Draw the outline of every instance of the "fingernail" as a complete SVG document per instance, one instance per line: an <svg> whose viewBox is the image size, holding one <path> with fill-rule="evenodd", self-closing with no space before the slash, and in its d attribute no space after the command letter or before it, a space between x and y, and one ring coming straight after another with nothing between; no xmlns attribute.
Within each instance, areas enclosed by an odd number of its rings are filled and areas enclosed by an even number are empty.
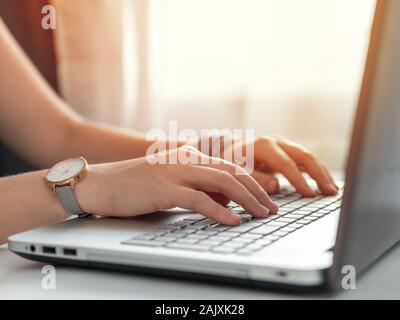
<svg viewBox="0 0 400 320"><path fill-rule="evenodd" d="M277 192L278 190L278 185L277 181L272 180L267 182L267 191L270 192Z"/></svg>
<svg viewBox="0 0 400 320"><path fill-rule="evenodd" d="M269 215L270 211L270 210L262 205L260 205L261 209L260 211L260 215L265 216L263 217L267 217Z"/></svg>
<svg viewBox="0 0 400 320"><path fill-rule="evenodd" d="M277 213L279 209L279 205L274 202L272 203L274 207L272 214L273 213Z"/></svg>
<svg viewBox="0 0 400 320"><path fill-rule="evenodd" d="M311 189L310 189L306 192L308 193L304 196L309 197L315 197L316 195L316 193Z"/></svg>
<svg viewBox="0 0 400 320"><path fill-rule="evenodd" d="M241 219L240 215L236 214L232 214L232 215L235 219L236 220L235 223L238 224L240 223Z"/></svg>
<svg viewBox="0 0 400 320"><path fill-rule="evenodd" d="M326 189L331 193L332 193L336 194L338 190L335 185L331 184L327 184L326 187Z"/></svg>

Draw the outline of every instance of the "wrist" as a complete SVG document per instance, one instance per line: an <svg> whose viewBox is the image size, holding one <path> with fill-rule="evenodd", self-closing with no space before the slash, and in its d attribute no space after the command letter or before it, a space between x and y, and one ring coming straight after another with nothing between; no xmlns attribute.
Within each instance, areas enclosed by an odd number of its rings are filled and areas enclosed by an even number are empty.
<svg viewBox="0 0 400 320"><path fill-rule="evenodd" d="M74 191L78 202L83 211L87 213L99 215L107 211L108 206L108 198L106 190L107 184L106 178L97 167L98 166L94 165L83 180L74 187Z"/></svg>

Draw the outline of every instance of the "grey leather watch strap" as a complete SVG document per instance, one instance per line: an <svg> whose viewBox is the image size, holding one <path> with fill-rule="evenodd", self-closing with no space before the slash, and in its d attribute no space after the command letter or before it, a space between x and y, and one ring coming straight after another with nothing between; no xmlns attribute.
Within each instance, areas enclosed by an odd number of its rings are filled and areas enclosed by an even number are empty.
<svg viewBox="0 0 400 320"><path fill-rule="evenodd" d="M65 186L63 187L57 187L55 191L56 191L57 196L63 207L65 211L71 215L75 216L82 217L88 216L88 214L83 211L76 199L74 192L71 188L70 186Z"/></svg>

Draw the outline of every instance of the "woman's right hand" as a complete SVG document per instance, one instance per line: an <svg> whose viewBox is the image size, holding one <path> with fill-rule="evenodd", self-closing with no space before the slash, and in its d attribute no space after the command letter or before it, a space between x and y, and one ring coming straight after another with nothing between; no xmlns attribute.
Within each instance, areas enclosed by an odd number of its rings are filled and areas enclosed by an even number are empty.
<svg viewBox="0 0 400 320"><path fill-rule="evenodd" d="M240 216L233 213L224 206L230 200L243 206L246 211L255 217L260 218L267 217L269 213L277 213L278 207L269 197L262 187L243 169L239 166L224 160L210 157L191 147L185 146L180 148L166 151L160 154L154 155L152 160L162 156L168 159L197 159L196 164L183 164L179 162L174 164L151 164L147 157L120 162L92 165L87 177L75 187L77 198L83 209L87 212L103 216L127 217L178 207L196 211L222 224L235 225L240 223Z"/></svg>

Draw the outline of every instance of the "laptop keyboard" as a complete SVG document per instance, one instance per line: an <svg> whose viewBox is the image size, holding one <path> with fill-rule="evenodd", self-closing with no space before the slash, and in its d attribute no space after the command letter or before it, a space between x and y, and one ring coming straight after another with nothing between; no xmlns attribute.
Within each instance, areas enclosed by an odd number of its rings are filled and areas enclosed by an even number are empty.
<svg viewBox="0 0 400 320"><path fill-rule="evenodd" d="M219 224L213 220L197 214L168 225L163 226L153 231L137 235L130 239L123 241L122 244L139 246L158 247L195 251L206 251L221 254L227 254L250 255L266 247L289 234L326 216L340 210L342 195L342 189L337 195L332 197L318 196L314 198L303 198L298 194L292 191L285 190L277 195L271 195L272 199L280 206L278 214L271 215L263 219L255 219L240 206L236 205L230 206L230 210L241 215L241 223L237 226L228 226Z"/></svg>

